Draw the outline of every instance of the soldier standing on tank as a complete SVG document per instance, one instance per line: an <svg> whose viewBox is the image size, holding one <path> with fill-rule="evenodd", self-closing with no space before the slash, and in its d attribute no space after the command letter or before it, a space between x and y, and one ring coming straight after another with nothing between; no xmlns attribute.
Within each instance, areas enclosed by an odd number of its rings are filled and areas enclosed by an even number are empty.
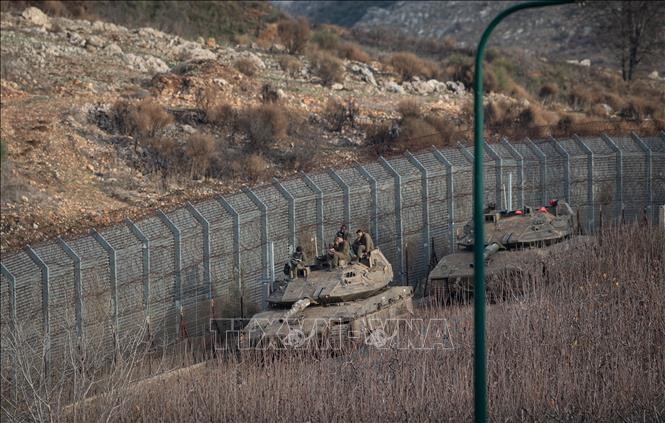
<svg viewBox="0 0 665 423"><path fill-rule="evenodd" d="M365 256L367 254L374 249L374 245L372 240L370 234L360 229L359 228L356 232L357 237L353 244L353 251L359 260L363 259Z"/></svg>
<svg viewBox="0 0 665 423"><path fill-rule="evenodd" d="M335 243L332 249L329 250L328 257L329 269L339 267L341 259L347 262L350 262L350 250L349 243L344 240L343 238L338 236L335 240Z"/></svg>

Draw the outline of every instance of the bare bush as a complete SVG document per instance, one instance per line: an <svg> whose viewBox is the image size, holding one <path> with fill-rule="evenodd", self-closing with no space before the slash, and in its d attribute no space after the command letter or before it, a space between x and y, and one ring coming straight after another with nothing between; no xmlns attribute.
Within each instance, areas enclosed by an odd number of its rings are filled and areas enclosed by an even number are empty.
<svg viewBox="0 0 665 423"><path fill-rule="evenodd" d="M302 64L298 58L292 56L284 55L279 57L278 61L280 68L292 78L297 76L301 72L302 68Z"/></svg>
<svg viewBox="0 0 665 423"><path fill-rule="evenodd" d="M310 28L309 24L305 18L299 18L295 20L290 19L286 20L281 20L277 25L277 32L280 39L290 54L295 54L302 53L306 45L309 38Z"/></svg>
<svg viewBox="0 0 665 423"><path fill-rule="evenodd" d="M398 103L397 110L401 115L403 119L413 117L417 117L421 116L421 106L419 102L415 100L411 99L402 100Z"/></svg>
<svg viewBox="0 0 665 423"><path fill-rule="evenodd" d="M396 145L399 150L420 150L436 144L439 136L438 131L430 124L425 120L420 117L413 116L409 117L405 117L400 124L400 134L396 141Z"/></svg>
<svg viewBox="0 0 665 423"><path fill-rule="evenodd" d="M245 161L245 165L244 167L246 174L252 182L256 182L262 179L267 173L268 162L266 160L262 155L255 153L249 155Z"/></svg>
<svg viewBox="0 0 665 423"><path fill-rule="evenodd" d="M279 101L280 95L277 89L273 87L271 83L265 83L262 87L260 92L261 100L265 103L275 103Z"/></svg>
<svg viewBox="0 0 665 423"><path fill-rule="evenodd" d="M313 65L313 73L321 79L321 83L325 86L329 86L337 82L342 82L343 78L343 66L340 60L329 53L322 51L318 51L313 54L311 58Z"/></svg>
<svg viewBox="0 0 665 423"><path fill-rule="evenodd" d="M423 59L410 52L400 52L392 55L389 59L389 63L401 77L404 81L412 80L416 76L427 79L436 77L439 71L436 63Z"/></svg>
<svg viewBox="0 0 665 423"><path fill-rule="evenodd" d="M368 53L361 47L357 44L352 42L344 42L337 47L337 53L340 58L356 61L367 63L370 62L371 59Z"/></svg>
<svg viewBox="0 0 665 423"><path fill-rule="evenodd" d="M215 151L215 140L209 135L196 133L191 135L187 141L184 148L184 153L191 163L190 174L190 178L193 178L197 176L205 176L210 162L211 157Z"/></svg>
<svg viewBox="0 0 665 423"><path fill-rule="evenodd" d="M555 99L559 94L559 86L554 83L549 82L542 85L539 91L539 97L545 101L551 101Z"/></svg>
<svg viewBox="0 0 665 423"><path fill-rule="evenodd" d="M252 147L260 151L265 151L272 147L275 143L287 137L288 120L287 115L283 108L277 105L271 104L266 104L245 111L241 120L241 125L248 135L252 143Z"/></svg>
<svg viewBox="0 0 665 423"><path fill-rule="evenodd" d="M253 61L248 58L240 58L235 61L234 65L237 70L243 74L250 77L254 76L257 72L257 66Z"/></svg>

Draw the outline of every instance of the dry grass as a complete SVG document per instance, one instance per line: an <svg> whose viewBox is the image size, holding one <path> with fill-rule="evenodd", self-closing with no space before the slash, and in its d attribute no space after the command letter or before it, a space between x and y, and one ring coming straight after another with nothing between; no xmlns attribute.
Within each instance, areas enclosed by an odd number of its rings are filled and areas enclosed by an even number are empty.
<svg viewBox="0 0 665 423"><path fill-rule="evenodd" d="M519 281L526 291L487 308L488 385L489 415L497 421L659 421L665 412L665 293L662 276L665 272L665 231L651 227L630 226L621 228L610 227L584 247L567 251L547 262L548 273ZM140 390L122 387L76 410L79 421L92 421L102 416L124 421L332 421L468 421L472 419L473 347L472 308L462 305L417 310L417 317L446 319L453 349L424 350L360 347L338 357L308 352L249 354L211 361L208 365L180 373L172 380L141 384ZM406 336L418 336L411 331Z"/></svg>

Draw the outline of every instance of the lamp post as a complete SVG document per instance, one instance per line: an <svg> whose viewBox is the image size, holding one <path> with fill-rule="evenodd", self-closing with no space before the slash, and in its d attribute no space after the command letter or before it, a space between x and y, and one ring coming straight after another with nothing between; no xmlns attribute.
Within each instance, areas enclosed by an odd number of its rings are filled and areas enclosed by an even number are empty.
<svg viewBox="0 0 665 423"><path fill-rule="evenodd" d="M474 421L479 422L487 422L487 390L486 367L485 326L485 289L483 252L484 248L484 224L482 199L484 190L483 145L483 83L483 62L486 45L493 30L506 17L520 10L572 3L572 0L555 0L551 1L533 1L517 4L504 10L496 16L483 32L476 51L473 87L474 93L474 150L473 209L474 231Z"/></svg>

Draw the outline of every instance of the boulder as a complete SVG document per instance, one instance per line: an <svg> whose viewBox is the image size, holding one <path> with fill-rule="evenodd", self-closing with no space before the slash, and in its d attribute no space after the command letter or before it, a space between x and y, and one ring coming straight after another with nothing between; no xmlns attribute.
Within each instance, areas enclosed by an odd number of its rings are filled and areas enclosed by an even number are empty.
<svg viewBox="0 0 665 423"><path fill-rule="evenodd" d="M265 63L255 54L251 52L242 52L241 57L250 61L251 61L254 66L258 69L265 69L266 67Z"/></svg>
<svg viewBox="0 0 665 423"><path fill-rule="evenodd" d="M186 42L176 47L175 47L174 51L179 60L183 61L196 60L214 60L217 58L216 54L209 50L204 48L200 47L200 45L192 42Z"/></svg>
<svg viewBox="0 0 665 423"><path fill-rule="evenodd" d="M69 31L65 33L70 44L80 47L85 47L87 42L85 38L82 37L82 36L75 32L69 32Z"/></svg>
<svg viewBox="0 0 665 423"><path fill-rule="evenodd" d="M404 94L405 92L404 88L398 84L393 81L390 81L385 84L386 91L393 92L400 94Z"/></svg>
<svg viewBox="0 0 665 423"><path fill-rule="evenodd" d="M344 86L340 83L335 83L330 87L334 90L338 90L337 91L345 89L344 88Z"/></svg>
<svg viewBox="0 0 665 423"><path fill-rule="evenodd" d="M114 56L118 56L123 54L123 52L121 48L115 43L110 43L104 47L104 52L105 52L110 55Z"/></svg>
<svg viewBox="0 0 665 423"><path fill-rule="evenodd" d="M34 25L45 28L50 28L51 26L50 20L48 16L39 9L35 7L28 7L23 11L21 16L25 19L30 22Z"/></svg>
<svg viewBox="0 0 665 423"><path fill-rule="evenodd" d="M377 83L371 70L366 67L361 67L360 71L362 76L362 78L364 81L369 83L374 86L377 86Z"/></svg>

